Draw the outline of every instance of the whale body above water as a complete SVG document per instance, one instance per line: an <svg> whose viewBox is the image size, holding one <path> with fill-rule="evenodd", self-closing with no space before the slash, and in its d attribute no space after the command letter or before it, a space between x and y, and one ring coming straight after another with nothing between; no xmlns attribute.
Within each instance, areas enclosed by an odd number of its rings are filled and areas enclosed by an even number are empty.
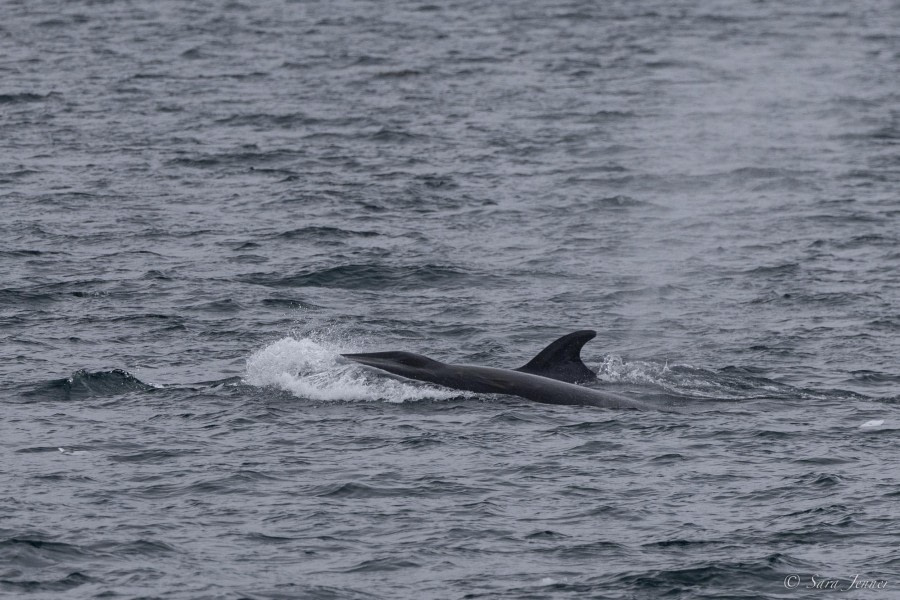
<svg viewBox="0 0 900 600"><path fill-rule="evenodd" d="M431 383L458 390L479 393L492 393L518 396L540 403L567 405L584 405L620 409L650 410L661 408L625 395L578 385L596 379L595 374L581 361L580 352L585 343L597 336L593 330L580 330L562 337L550 344L526 365L517 369L509 369L444 363L415 353L400 351L346 354L341 356L358 363L409 379Z"/></svg>

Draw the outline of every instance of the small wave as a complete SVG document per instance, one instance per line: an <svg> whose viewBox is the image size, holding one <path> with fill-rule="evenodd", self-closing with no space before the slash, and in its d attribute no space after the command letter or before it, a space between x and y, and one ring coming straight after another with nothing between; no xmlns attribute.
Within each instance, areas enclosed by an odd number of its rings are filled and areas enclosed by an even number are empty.
<svg viewBox="0 0 900 600"><path fill-rule="evenodd" d="M437 265L405 266L392 266L373 264L354 264L317 270L285 277L280 273L259 273L242 276L241 280L248 283L273 287L318 287L352 289L382 289L388 286L398 289L445 286L457 281L461 281L475 276L455 268Z"/></svg>
<svg viewBox="0 0 900 600"><path fill-rule="evenodd" d="M635 299L650 298L656 298L663 300L682 297L689 291L686 287L668 284L618 290L603 294L602 298L611 302L628 302Z"/></svg>
<svg viewBox="0 0 900 600"><path fill-rule="evenodd" d="M50 381L31 391L24 393L25 397L44 400L81 400L94 397L107 397L120 395L136 391L147 391L155 389L154 386L144 383L126 371L119 369L92 372L85 370L76 371L69 378Z"/></svg>
<svg viewBox="0 0 900 600"><path fill-rule="evenodd" d="M102 551L115 556L132 556L153 557L161 555L169 555L177 552L176 548L166 543L157 540L141 539L125 542L107 542L94 545L93 549Z"/></svg>
<svg viewBox="0 0 900 600"><path fill-rule="evenodd" d="M800 265L797 263L784 263L776 265L754 267L743 272L744 274L754 276L792 276L800 271Z"/></svg>
<svg viewBox="0 0 900 600"><path fill-rule="evenodd" d="M375 74L375 78L388 79L401 79L415 77L422 75L423 71L416 69L399 69L395 70L382 71Z"/></svg>
<svg viewBox="0 0 900 600"><path fill-rule="evenodd" d="M596 199L595 202L598 207L617 209L620 208L643 207L653 207L652 203L636 199L626 195L617 195L613 196L609 196Z"/></svg>
<svg viewBox="0 0 900 600"><path fill-rule="evenodd" d="M124 315L112 318L109 322L120 323L128 323L132 325L143 324L153 325L162 322L171 322L177 325L184 325L184 319L177 315L153 313L142 313L140 314L132 314Z"/></svg>
<svg viewBox="0 0 900 600"><path fill-rule="evenodd" d="M380 235L378 232L365 230L352 230L335 227L321 226L309 226L290 230L278 234L278 238L293 239L297 238L306 239L335 238L360 237L375 237Z"/></svg>
<svg viewBox="0 0 900 600"><path fill-rule="evenodd" d="M140 463L144 462L158 464L174 459L178 457L195 453L193 450L179 449L150 449L128 454L112 455L108 457L110 461L115 462Z"/></svg>
<svg viewBox="0 0 900 600"><path fill-rule="evenodd" d="M54 293L44 293L21 289L0 289L0 306L7 305L11 307L24 305L29 306L41 303L53 302L59 299Z"/></svg>
<svg viewBox="0 0 900 600"><path fill-rule="evenodd" d="M608 355L599 365L597 371L598 378L607 383L626 384L655 387L668 395L678 396L682 399L729 401L759 398L810 396L811 393L758 375L754 370L729 367L716 371L680 364L671 365L667 363L640 361L627 361L618 356Z"/></svg>
<svg viewBox="0 0 900 600"><path fill-rule="evenodd" d="M552 530L538 530L524 536L524 539L529 540L558 540L568 538L571 536Z"/></svg>
<svg viewBox="0 0 900 600"><path fill-rule="evenodd" d="M864 369L860 370L851 371L852 379L847 380L847 382L857 383L882 384L895 385L900 382L900 377L896 374Z"/></svg>
<svg viewBox="0 0 900 600"><path fill-rule="evenodd" d="M6 589L24 593L39 592L63 592L95 580L79 572L72 572L64 577L45 581L31 580L0 579L0 590Z"/></svg>
<svg viewBox="0 0 900 600"><path fill-rule="evenodd" d="M402 130L384 127L369 135L368 139L376 142L390 144L403 144L410 143L414 141L427 140L427 136L415 134Z"/></svg>
<svg viewBox="0 0 900 600"><path fill-rule="evenodd" d="M229 152L216 154L200 153L176 157L167 161L168 166L185 167L203 169L211 167L219 167L229 165L234 165L243 168L249 168L253 166L269 166L276 162L295 158L296 153L288 150L258 151L247 150L242 152Z"/></svg>
<svg viewBox="0 0 900 600"><path fill-rule="evenodd" d="M20 249L22 250L6 250L0 251L0 257L18 258L21 257L31 257L55 254L60 254L59 252L40 250Z"/></svg>
<svg viewBox="0 0 900 600"><path fill-rule="evenodd" d="M76 545L60 542L46 540L14 537L0 541L0 551L6 552L11 549L27 553L32 552L36 552L48 559L55 557L64 557L69 559L86 555L82 548Z"/></svg>
<svg viewBox="0 0 900 600"><path fill-rule="evenodd" d="M14 104L35 102L39 102L49 98L52 94L43 95L34 93L24 92L22 93L4 94L0 94L0 104Z"/></svg>
<svg viewBox="0 0 900 600"><path fill-rule="evenodd" d="M451 189L458 189L459 186L450 175L420 175L415 177L415 180L419 182L427 188L448 190Z"/></svg>
<svg viewBox="0 0 900 600"><path fill-rule="evenodd" d="M309 125L318 124L319 120L310 117L304 113L288 113L280 114L257 113L253 114L234 114L228 117L217 119L215 123L231 126L246 126L256 128L281 128L290 129L302 126Z"/></svg>
<svg viewBox="0 0 900 600"><path fill-rule="evenodd" d="M337 483L324 486L315 495L319 497L330 498L367 498L390 497L407 497L415 494L416 490L409 488L378 487L356 482L348 482L344 483Z"/></svg>
<svg viewBox="0 0 900 600"><path fill-rule="evenodd" d="M237 301L231 298L222 298L222 299L199 303L185 307L186 309L204 312L221 313L234 313L244 310L244 306Z"/></svg>
<svg viewBox="0 0 900 600"><path fill-rule="evenodd" d="M620 582L632 587L652 591L655 597L676 596L686 587L697 589L702 586L707 592L706 597L719 597L730 596L729 592L738 587L745 589L758 589L784 578L784 573L788 573L806 570L809 566L789 556L777 553L764 556L739 560L709 560L685 564L679 567L645 572L632 572L619 577Z"/></svg>
<svg viewBox="0 0 900 600"><path fill-rule="evenodd" d="M418 568L423 565L403 558L383 558L381 559L372 559L364 561L344 571L345 573L374 572L386 572L402 570L407 570L413 568Z"/></svg>
<svg viewBox="0 0 900 600"><path fill-rule="evenodd" d="M272 297L262 299L261 302L262 306L285 309L298 309L296 308L311 310L321 309L322 307L302 299L290 298Z"/></svg>
<svg viewBox="0 0 900 600"><path fill-rule="evenodd" d="M288 337L277 341L254 353L247 361L244 383L258 387L271 387L288 392L305 399L317 401L372 401L381 400L393 403L427 399L452 399L461 396L458 392L409 383L373 374L362 367L341 359L337 348L329 342L303 338L299 339Z"/></svg>

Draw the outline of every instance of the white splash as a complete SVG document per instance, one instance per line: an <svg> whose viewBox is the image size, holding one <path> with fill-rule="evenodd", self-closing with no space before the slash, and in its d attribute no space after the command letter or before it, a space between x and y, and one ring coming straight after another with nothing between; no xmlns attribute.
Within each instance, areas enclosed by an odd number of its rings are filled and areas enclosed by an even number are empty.
<svg viewBox="0 0 900 600"><path fill-rule="evenodd" d="M90 452L81 450L68 450L62 447L58 447L58 451L63 454L69 456L87 455Z"/></svg>
<svg viewBox="0 0 900 600"><path fill-rule="evenodd" d="M316 341L312 339L287 337L272 343L251 355L247 361L245 383L259 387L274 387L291 393L299 397L319 401L371 401L380 400L397 403L425 399L448 399L460 396L459 392L429 386L403 382L372 371L341 358L339 350L326 341Z"/></svg>
<svg viewBox="0 0 900 600"><path fill-rule="evenodd" d="M622 357L608 354L598 366L597 371L598 378L606 382L615 383L660 384L664 383L671 371L667 360L665 365L639 361L632 361L626 362Z"/></svg>

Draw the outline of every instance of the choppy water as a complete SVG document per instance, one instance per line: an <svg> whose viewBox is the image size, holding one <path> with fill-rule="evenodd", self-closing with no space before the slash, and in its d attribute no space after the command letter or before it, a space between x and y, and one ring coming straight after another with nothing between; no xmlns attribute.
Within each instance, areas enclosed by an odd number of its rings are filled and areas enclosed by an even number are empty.
<svg viewBox="0 0 900 600"><path fill-rule="evenodd" d="M900 315L900 6L896 1L824 2L339 2L3 2L0 26L0 376L4 417L0 423L0 595L35 598L798 598L838 593L813 587L828 579L846 590L856 574L882 587L839 592L845 598L896 598L900 592L900 555L897 547ZM584 355L605 386L639 396L677 394L692 398L684 413L651 413L540 405L510 397L470 396L381 376L338 359L340 351L403 349L457 362L518 367L554 338L581 327L600 331Z"/></svg>

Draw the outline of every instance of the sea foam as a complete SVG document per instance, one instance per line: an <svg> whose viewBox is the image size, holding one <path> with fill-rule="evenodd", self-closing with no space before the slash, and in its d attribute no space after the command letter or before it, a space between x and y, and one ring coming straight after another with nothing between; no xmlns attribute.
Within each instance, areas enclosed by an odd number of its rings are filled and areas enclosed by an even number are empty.
<svg viewBox="0 0 900 600"><path fill-rule="evenodd" d="M459 392L395 379L386 374L380 374L341 358L339 350L328 341L303 338L286 337L274 342L255 352L248 358L244 380L248 384L259 387L272 387L286 391L302 398L319 401L373 401L378 400L396 403L426 399L447 399L461 396Z"/></svg>

